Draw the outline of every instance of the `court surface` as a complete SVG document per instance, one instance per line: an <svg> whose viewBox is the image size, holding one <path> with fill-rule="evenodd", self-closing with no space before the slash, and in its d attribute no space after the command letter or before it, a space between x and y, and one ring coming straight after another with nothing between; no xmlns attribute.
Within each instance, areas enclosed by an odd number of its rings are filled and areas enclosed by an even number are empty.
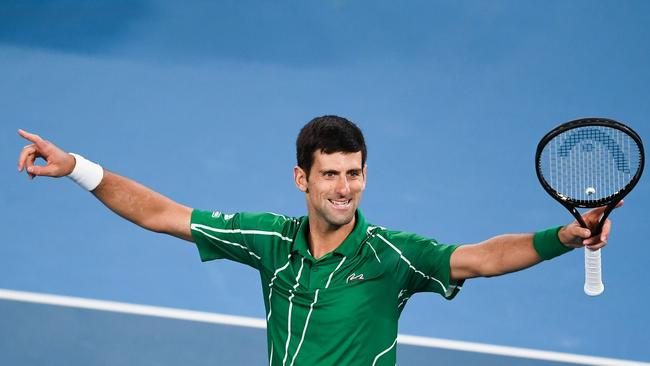
<svg viewBox="0 0 650 366"><path fill-rule="evenodd" d="M35 293L0 289L0 352L5 365L242 365L261 365L267 363L264 319L260 319L194 311ZM398 365L431 365L434 359L436 365L517 365L540 366L581 365L650 366L646 363L526 349L412 336L401 334L398 339Z"/></svg>

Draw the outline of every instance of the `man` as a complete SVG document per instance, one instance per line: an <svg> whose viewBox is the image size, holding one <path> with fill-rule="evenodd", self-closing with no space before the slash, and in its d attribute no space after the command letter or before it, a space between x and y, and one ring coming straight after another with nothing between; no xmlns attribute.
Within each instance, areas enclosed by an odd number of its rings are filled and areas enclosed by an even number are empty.
<svg viewBox="0 0 650 366"><path fill-rule="evenodd" d="M189 209L133 181L108 171L78 155L68 154L37 136L21 130L20 135L32 142L19 154L18 171L26 168L29 176L69 176L119 215L149 230L168 234L196 243L203 261L226 258L247 264L260 271L267 318L268 354L271 365L394 365L398 318L410 296L421 291L435 291L450 300L456 295L465 279L481 276L488 277L520 270L578 247L601 248L606 244L611 225L607 220L600 235L592 237L589 230L580 227L577 222L532 234L513 234L498 236L477 244L457 246L441 244L414 234L392 231L368 223L358 208L366 183L366 147L360 128L346 119L335 116L323 116L312 120L302 128L297 140L297 165L294 169L294 183L305 196L308 216L297 218L268 213L238 213L233 215ZM585 221L593 225L604 211L601 207L585 214ZM38 156L48 161L46 166L33 165Z"/></svg>

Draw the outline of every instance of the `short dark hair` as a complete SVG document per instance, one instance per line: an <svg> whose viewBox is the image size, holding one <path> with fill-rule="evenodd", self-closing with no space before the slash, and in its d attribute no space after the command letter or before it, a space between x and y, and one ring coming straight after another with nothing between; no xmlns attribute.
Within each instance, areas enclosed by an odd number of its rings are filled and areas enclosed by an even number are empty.
<svg viewBox="0 0 650 366"><path fill-rule="evenodd" d="M314 158L314 153L318 150L324 153L329 154L337 152L351 153L362 152L362 167L364 166L367 158L367 151L364 138L362 132L359 127L352 122L345 118L333 115L327 115L312 119L301 130L296 141L297 165L305 171L308 177Z"/></svg>

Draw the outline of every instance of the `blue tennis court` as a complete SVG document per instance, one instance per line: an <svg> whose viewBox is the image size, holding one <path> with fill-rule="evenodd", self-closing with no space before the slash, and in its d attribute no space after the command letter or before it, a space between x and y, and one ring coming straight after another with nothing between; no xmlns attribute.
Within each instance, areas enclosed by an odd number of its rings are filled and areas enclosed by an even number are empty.
<svg viewBox="0 0 650 366"><path fill-rule="evenodd" d="M185 310L6 290L0 290L0 339L0 354L7 365L145 365L261 365L267 363L264 319L259 319ZM648 366L650 363L638 362L543 351L402 335L398 340L398 365L429 365L434 358L437 365L505 365L550 366L579 365Z"/></svg>

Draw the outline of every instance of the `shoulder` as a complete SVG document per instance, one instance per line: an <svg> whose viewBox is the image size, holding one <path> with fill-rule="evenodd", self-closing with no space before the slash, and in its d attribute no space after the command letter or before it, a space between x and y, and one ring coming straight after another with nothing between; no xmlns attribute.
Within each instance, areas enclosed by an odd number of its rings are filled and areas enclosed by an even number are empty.
<svg viewBox="0 0 650 366"><path fill-rule="evenodd" d="M409 250L410 248L417 247L424 245L436 245L439 243L434 239L425 237L411 232L391 230L383 227L375 226L369 226L368 230L368 234L372 237L376 238L395 249L404 250Z"/></svg>
<svg viewBox="0 0 650 366"><path fill-rule="evenodd" d="M437 259L444 260L450 256L457 246L453 245L441 244L436 240L432 238L428 238L412 232L391 230L380 227L373 228L369 227L369 241L373 244L374 249L379 253L380 257L394 257L399 259L409 265L422 262L432 262Z"/></svg>
<svg viewBox="0 0 650 366"><path fill-rule="evenodd" d="M270 212L241 212L236 214L242 225L243 225L272 230L277 229L294 227L298 227L300 222L299 218L284 215Z"/></svg>
<svg viewBox="0 0 650 366"><path fill-rule="evenodd" d="M299 226L299 219L294 217L268 212L247 212L225 213L218 211L208 211L195 209L192 213L192 225L203 225L244 230L257 230L285 232Z"/></svg>

